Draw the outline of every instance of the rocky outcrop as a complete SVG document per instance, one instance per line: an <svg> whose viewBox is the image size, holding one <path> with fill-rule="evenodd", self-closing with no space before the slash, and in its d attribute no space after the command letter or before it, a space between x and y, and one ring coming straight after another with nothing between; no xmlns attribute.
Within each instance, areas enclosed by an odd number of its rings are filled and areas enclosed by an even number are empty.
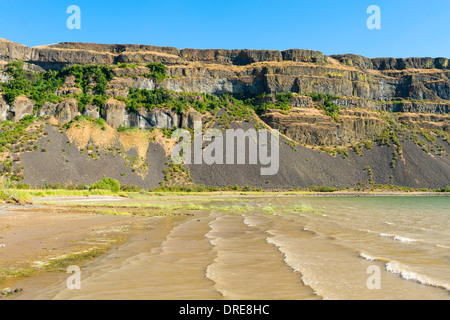
<svg viewBox="0 0 450 320"><path fill-rule="evenodd" d="M0 121L10 120L12 117L12 115L10 113L10 106L6 101L1 93L0 94Z"/></svg>
<svg viewBox="0 0 450 320"><path fill-rule="evenodd" d="M194 129L194 124L199 122L203 123L205 118L210 116L207 114L203 115L199 112L191 108L188 111L184 111L181 116L181 118L180 127L185 128L189 128Z"/></svg>
<svg viewBox="0 0 450 320"><path fill-rule="evenodd" d="M74 95L81 94L83 93L81 89L76 87L66 88L64 87L59 89L54 93L57 95Z"/></svg>
<svg viewBox="0 0 450 320"><path fill-rule="evenodd" d="M334 121L321 110L300 108L294 108L287 114L280 113L279 110L267 110L261 118L268 124L290 138L303 144L325 146L335 146L333 145L346 146L367 139L373 140L379 135L388 124L380 119L374 112L351 110L341 111L340 122L338 123Z"/></svg>
<svg viewBox="0 0 450 320"><path fill-rule="evenodd" d="M32 49L26 46L16 43L10 41L5 39L0 38L0 61L4 61L9 62L16 60L29 61L31 56Z"/></svg>
<svg viewBox="0 0 450 320"><path fill-rule="evenodd" d="M373 64L371 59L359 55L351 54L347 54L343 55L333 55L330 57L337 60L342 64L347 66L356 67L357 67L361 69L374 69Z"/></svg>
<svg viewBox="0 0 450 320"><path fill-rule="evenodd" d="M0 98L0 120L4 121L5 120L9 120L18 121L27 115L34 115L34 109L35 103L31 100L26 97L22 96L17 96L13 104L10 107L3 98L4 97Z"/></svg>
<svg viewBox="0 0 450 320"><path fill-rule="evenodd" d="M418 69L450 69L449 59L440 57L438 58L431 58L427 57L425 58L405 58L407 59L399 58L375 58L371 59L373 64L373 68L379 70L402 70L411 68Z"/></svg>
<svg viewBox="0 0 450 320"><path fill-rule="evenodd" d="M57 108L55 104L50 102L45 102L41 108L39 110L37 116L55 116L56 111L56 107Z"/></svg>
<svg viewBox="0 0 450 320"><path fill-rule="evenodd" d="M48 50L53 49L79 51L93 51L101 53L102 55L109 54L115 55L115 62L138 62L142 63L155 62L160 62L170 64L179 63L185 61L197 61L233 65L248 65L256 62L277 61L299 61L319 63L323 63L327 60L321 52L310 50L291 49L283 51L271 50L245 50L205 49L184 49L180 50L172 47L161 47L146 45L110 45L67 42L43 47Z"/></svg>
<svg viewBox="0 0 450 320"><path fill-rule="evenodd" d="M397 115L398 121L403 124L412 129L417 130L423 129L432 130L441 130L450 133L450 115L423 114L411 113L401 113Z"/></svg>
<svg viewBox="0 0 450 320"><path fill-rule="evenodd" d="M82 114L95 119L103 117L109 125L116 129L122 125L128 127L136 127L148 130L155 127L169 129L183 125L183 126L192 127L195 120L202 119L202 115L193 109L183 114L182 118L175 112L171 110L157 108L150 110L141 107L137 111L129 110L124 102L110 97L105 103L103 110L103 114L100 114L100 108L95 105L86 105L82 113L81 113L76 99L70 98L56 104L49 102L44 103L35 116L54 116L60 123L66 123L78 116ZM26 115L33 115L35 103L24 96L20 96L16 98L14 103L11 107L0 93L0 121L10 120L17 121L21 119Z"/></svg>
<svg viewBox="0 0 450 320"><path fill-rule="evenodd" d="M48 102L44 103L42 107L38 110L37 116L53 116L59 121L63 123L71 121L72 119L81 114L79 110L78 104L75 99L70 99L63 101L56 105L54 103ZM95 105L87 105L84 110L83 115L96 119L100 117L99 111L99 107Z"/></svg>
<svg viewBox="0 0 450 320"><path fill-rule="evenodd" d="M92 105L90 104L86 106L84 111L83 114L84 115L90 117L94 119L96 119L100 118L100 113L99 109L101 109L96 105Z"/></svg>
<svg viewBox="0 0 450 320"><path fill-rule="evenodd" d="M331 57L337 60L341 63L350 66L354 66L363 69L386 70L394 70L417 69L450 69L449 59L441 57L435 58L424 57L422 58L374 58L370 59L362 56L351 54L346 54L344 55L332 55Z"/></svg>
<svg viewBox="0 0 450 320"><path fill-rule="evenodd" d="M103 117L110 126L116 129L121 125L128 126L130 122L129 119L129 114L126 107L126 104L122 101L117 100L113 98L109 98L105 103L103 110Z"/></svg>
<svg viewBox="0 0 450 320"><path fill-rule="evenodd" d="M365 100L367 99L343 97L342 98L332 99L333 102L343 108L351 108L358 109L356 108L393 112L409 112L426 113L445 114L450 112L450 103L439 101L434 102L432 101L421 101L417 100L413 101L403 100L383 101Z"/></svg>
<svg viewBox="0 0 450 320"><path fill-rule="evenodd" d="M69 64L111 64L119 62L128 62L143 63L156 61L168 64L178 64L184 62L201 62L239 66L262 62L278 62L283 61L306 62L320 64L329 64L328 57L319 51L296 49L290 49L282 51L272 50L250 50L246 49L238 50L214 49L179 49L171 47L162 47L146 45L114 44L110 45L100 44L65 42L57 44L41 46L32 48L0 38L0 60L7 61L22 60L50 67L52 63L55 66ZM419 69L450 69L449 59L440 57L436 58L368 58L356 55L347 54L329 56L343 64L364 69L387 70L402 70L410 68Z"/></svg>
<svg viewBox="0 0 450 320"><path fill-rule="evenodd" d="M339 121L335 122L321 110L313 108L294 108L287 113L283 113L275 109L268 109L261 117L268 125L278 130L290 138L302 144L324 146L349 146L367 139L372 141L379 137L383 130L389 126L389 122L384 119L375 111L349 109L340 111ZM421 129L442 130L450 133L450 115L399 113L396 118L398 122L403 124L412 129Z"/></svg>
<svg viewBox="0 0 450 320"><path fill-rule="evenodd" d="M56 110L55 114L57 120L64 123L70 121L77 116L82 114L79 111L77 100L73 99L68 99L61 102L56 106Z"/></svg>
<svg viewBox="0 0 450 320"><path fill-rule="evenodd" d="M128 116L129 120L126 126L137 127L143 129L160 128L169 129L174 127L178 127L179 123L179 119L178 115L174 112L170 110L160 109L155 109L149 110L144 108L140 108L134 112L130 112Z"/></svg>
<svg viewBox="0 0 450 320"><path fill-rule="evenodd" d="M107 124L117 129L119 126L134 127L147 130L155 127L168 129L179 126L180 121L178 115L174 112L170 110L160 109L154 109L150 110L143 108L138 108L136 111L128 110L125 103L113 98L107 100L103 109L103 118L106 120Z"/></svg>
<svg viewBox="0 0 450 320"><path fill-rule="evenodd" d="M8 82L11 78L12 77L2 72L0 72L0 83Z"/></svg>

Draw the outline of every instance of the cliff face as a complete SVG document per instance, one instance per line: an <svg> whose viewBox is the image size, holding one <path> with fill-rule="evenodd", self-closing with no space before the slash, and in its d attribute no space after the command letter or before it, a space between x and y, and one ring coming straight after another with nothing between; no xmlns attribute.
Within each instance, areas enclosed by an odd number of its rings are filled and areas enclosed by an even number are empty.
<svg viewBox="0 0 450 320"><path fill-rule="evenodd" d="M113 77L107 85L106 94L109 98L101 109L94 105L88 105L80 111L76 100L71 98L58 103L46 102L36 114L54 116L61 122L67 122L81 114L96 118L102 117L114 129L122 125L148 129L155 127L169 129L174 127L192 124L194 117L201 117L190 111L180 115L170 109L129 110L119 98L127 98L130 88L147 89L163 88L178 92L196 92L214 94L232 94L240 98L252 97L265 93L294 92L289 104L294 108L288 115L269 109L260 118L271 126L278 129L296 141L313 145L346 145L365 138L372 139L382 132L387 124L374 111L385 111L407 113L427 113L447 115L450 110L450 66L447 58L375 58L371 59L353 54L326 56L317 51L293 49L281 51L267 50L180 49L142 45L116 45L77 43L69 42L32 48L0 39L0 83L8 81L11 77L1 70L6 63L17 60L27 61L27 68L35 71L61 68L76 64L104 64L113 66L119 63L134 63L133 67L113 68ZM34 102L24 97L19 97L9 106L0 93L0 120L18 120L25 115L33 114ZM342 108L339 125L318 109L307 109L319 106L306 94L321 93L336 96L331 101ZM144 76L150 72L145 65L151 62L161 62L166 65L168 77L161 82ZM74 76L68 76L63 87L54 92L60 96L81 94L82 90L76 85ZM424 122L433 123L430 127L448 132L448 116ZM274 102L273 97L259 99L255 103Z"/></svg>
<svg viewBox="0 0 450 320"><path fill-rule="evenodd" d="M214 94L226 93L241 96L253 96L263 93L293 92L303 94L318 92L341 96L339 103L343 106L351 105L355 98L364 99L359 103L370 108L394 111L422 111L440 113L448 112L450 98L450 65L447 58L368 58L351 54L326 56L317 51L293 49L281 51L269 50L179 49L168 47L159 47L144 45L112 45L77 43L65 43L31 48L2 39L0 43L0 60L3 64L15 60L22 60L29 63L29 68L35 70L61 69L66 66L76 64L95 64L140 63L161 62L165 64L171 77L160 84L146 81L138 76L127 87L147 88L162 87L176 91L195 92L204 92ZM410 104L392 106L389 102L393 100L410 100ZM0 75L0 81L5 80L5 75ZM377 105L373 101L386 102Z"/></svg>

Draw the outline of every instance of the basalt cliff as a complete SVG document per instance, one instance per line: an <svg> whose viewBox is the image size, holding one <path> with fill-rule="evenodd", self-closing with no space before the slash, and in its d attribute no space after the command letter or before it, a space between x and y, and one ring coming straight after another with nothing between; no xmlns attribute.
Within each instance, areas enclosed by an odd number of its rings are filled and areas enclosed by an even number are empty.
<svg viewBox="0 0 450 320"><path fill-rule="evenodd" d="M116 178L124 184L153 188L161 184L201 184L217 186L237 185L271 189L307 188L313 185L324 185L338 188L389 184L417 188L446 188L450 179L449 138L450 130L450 64L448 58L368 58L351 54L327 56L318 51L294 49L281 51L269 50L181 49L143 45L115 45L80 43L62 43L31 48L0 38L0 118L4 142L0 151L3 163L2 175L36 186L48 183L73 184L89 184L105 175ZM201 121L204 127L231 128L260 128L277 129L280 133L280 169L275 176L260 176L256 165L189 165L179 168L170 163L169 155L173 145L166 132L175 128L193 128L194 121ZM32 115L36 119L21 132L27 139L7 139L5 132L14 128ZM89 66L104 66L102 71L86 68ZM23 62L20 73L16 62ZM24 84L16 79L26 78Z"/></svg>

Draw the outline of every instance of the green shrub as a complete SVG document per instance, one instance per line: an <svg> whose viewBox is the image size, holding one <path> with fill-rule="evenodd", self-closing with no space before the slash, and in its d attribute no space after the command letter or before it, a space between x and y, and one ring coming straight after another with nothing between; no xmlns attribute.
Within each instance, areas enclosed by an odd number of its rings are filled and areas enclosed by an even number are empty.
<svg viewBox="0 0 450 320"><path fill-rule="evenodd" d="M90 186L89 190L101 189L104 190L110 190L113 192L118 192L120 189L120 184L118 180L114 179L104 176L103 179L96 182Z"/></svg>
<svg viewBox="0 0 450 320"><path fill-rule="evenodd" d="M128 68L135 68L139 65L135 64L127 63L119 63L121 62L117 63L117 65L118 67L123 69Z"/></svg>
<svg viewBox="0 0 450 320"><path fill-rule="evenodd" d="M308 94L306 95L311 97L313 101L318 102L322 100L324 101L322 106L318 107L321 109L325 110L326 114L330 116L334 121L338 121L339 117L339 111L340 107L331 101L340 97L338 96L321 93L311 93L313 94Z"/></svg>
<svg viewBox="0 0 450 320"><path fill-rule="evenodd" d="M373 146L372 141L368 140L364 140L363 142L366 148L366 149L371 150Z"/></svg>
<svg viewBox="0 0 450 320"><path fill-rule="evenodd" d="M309 191L318 192L333 192L337 190L335 187L321 186L316 186L314 185L308 188Z"/></svg>
<svg viewBox="0 0 450 320"><path fill-rule="evenodd" d="M167 77L166 68L164 64L160 63L151 63L146 66L146 67L150 69L150 72L148 74L144 74L144 76L150 78L154 78L159 82L163 82L166 77Z"/></svg>
<svg viewBox="0 0 450 320"><path fill-rule="evenodd" d="M334 121L337 121L339 117L339 106L335 104L329 100L325 100L323 107L320 107L324 109L326 114L332 118L333 118Z"/></svg>

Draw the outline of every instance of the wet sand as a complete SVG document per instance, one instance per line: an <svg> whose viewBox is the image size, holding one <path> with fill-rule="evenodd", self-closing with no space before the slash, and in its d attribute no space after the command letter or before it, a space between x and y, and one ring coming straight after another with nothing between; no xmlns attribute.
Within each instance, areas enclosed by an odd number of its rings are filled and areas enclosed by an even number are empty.
<svg viewBox="0 0 450 320"><path fill-rule="evenodd" d="M142 222L135 217L93 214L88 214L67 208L37 205L16 206L12 205L0 205L0 289L14 286L15 283L24 278L22 274L28 277L37 277L43 272L56 269L49 266L58 262L63 262L69 257L74 260L73 264L81 263L91 251L91 257L103 253L115 245L124 242L130 236L139 229ZM97 199L112 200L97 197ZM76 261L79 255L81 261ZM84 196L79 200L86 200Z"/></svg>

